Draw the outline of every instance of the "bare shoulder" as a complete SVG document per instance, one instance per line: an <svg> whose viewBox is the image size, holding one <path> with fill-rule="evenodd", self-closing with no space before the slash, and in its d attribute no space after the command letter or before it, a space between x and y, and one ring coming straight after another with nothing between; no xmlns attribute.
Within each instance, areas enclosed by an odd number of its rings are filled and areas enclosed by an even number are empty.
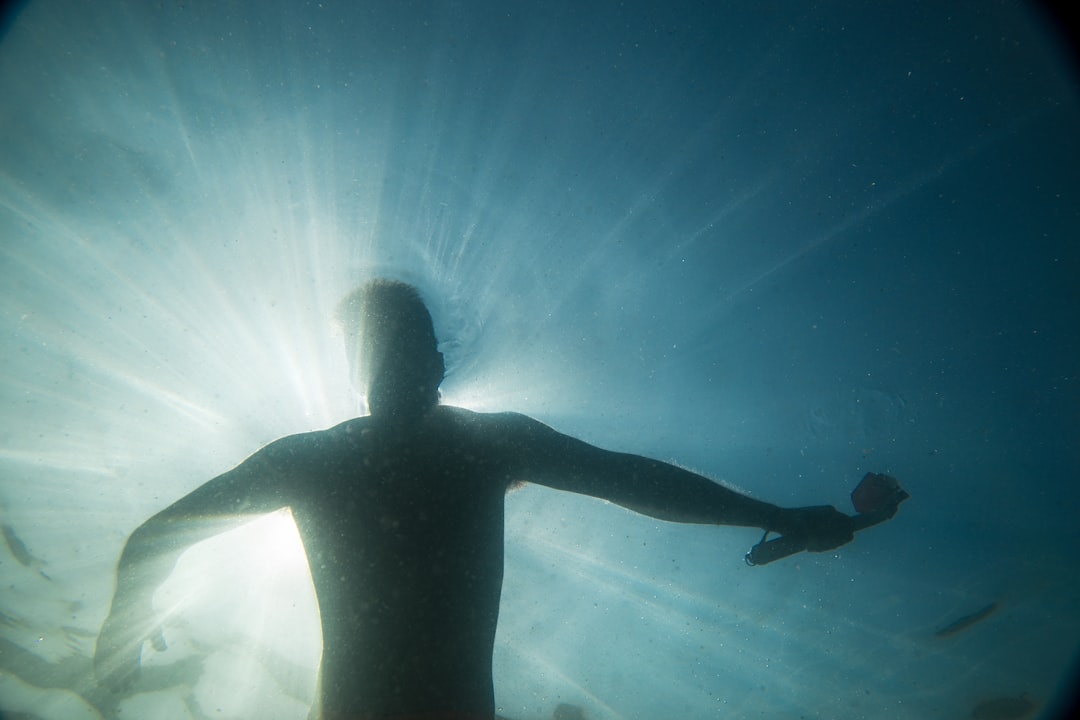
<svg viewBox="0 0 1080 720"><path fill-rule="evenodd" d="M314 456L321 456L329 452L355 444L369 426L371 419L365 416L348 420L326 429L294 434L280 438L268 444L249 459L267 461L277 464L287 464Z"/></svg>
<svg viewBox="0 0 1080 720"><path fill-rule="evenodd" d="M439 420L465 431L473 431L494 439L498 437L507 437L526 432L533 428L545 426L526 415L514 412L486 413L478 412L455 406L441 405L435 409L434 414Z"/></svg>
<svg viewBox="0 0 1080 720"><path fill-rule="evenodd" d="M547 425L529 416L517 412L481 413L451 406L441 406L438 410L452 433L465 444L479 448L493 457L502 457L516 470L527 471L540 465L549 466L556 456L573 454L587 445L556 431Z"/></svg>

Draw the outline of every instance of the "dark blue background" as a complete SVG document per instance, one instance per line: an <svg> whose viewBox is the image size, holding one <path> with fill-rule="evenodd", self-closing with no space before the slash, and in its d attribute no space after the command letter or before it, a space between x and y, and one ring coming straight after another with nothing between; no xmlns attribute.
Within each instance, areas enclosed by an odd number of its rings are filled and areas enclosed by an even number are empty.
<svg viewBox="0 0 1080 720"><path fill-rule="evenodd" d="M145 517L278 435L326 426L361 411L330 323L335 302L365 277L382 272L417 282L431 303L450 364L445 400L484 410L519 409L598 444L677 461L779 504L848 504L847 494L866 470L894 473L913 496L896 519L838 552L748 570L740 554L758 538L748 531L663 527L594 502L530 489L510 497L508 577L496 664L500 703L512 717L547 717L559 700L584 706L587 717L965 717L981 699L1026 693L1042 708L1052 700L1080 638L1078 535L1080 187L1076 74L1044 15L1017 3L639 3L37 2L24 8L0 44L0 371L4 375L0 493L9 538L12 600L0 600L4 640L49 660L86 658L108 602L109 573L126 534ZM993 601L997 613L954 639L935 638L932 631Z"/></svg>

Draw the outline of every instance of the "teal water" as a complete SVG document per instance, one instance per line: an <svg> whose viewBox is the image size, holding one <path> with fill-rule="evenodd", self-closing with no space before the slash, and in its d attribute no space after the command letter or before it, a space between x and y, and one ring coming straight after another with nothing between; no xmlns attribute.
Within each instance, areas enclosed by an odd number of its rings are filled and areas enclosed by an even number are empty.
<svg viewBox="0 0 1080 720"><path fill-rule="evenodd" d="M450 368L444 400L479 410L520 410L595 444L677 462L780 505L831 503L850 513L848 494L867 470L894 474L912 495L897 517L838 551L749 568L742 561L757 531L668 525L589 499L529 486L507 498L507 568L495 661L500 712L516 720L546 720L561 702L579 706L588 720L688 718L966 718L982 700L1025 695L1048 717L1070 681L1080 633L1078 389L1080 144L1077 72L1052 26L1032 7L1010 3L768 5L608 3L117 2L36 1L13 13L0 44L0 517L0 710L14 717L100 718L104 707L88 669L125 536L147 517L280 435L327 427L364 410L330 319L336 302L368 275L385 272L415 282L430 300ZM122 718L305 718L320 653L318 618L301 549L282 514L192 549L157 596L169 650L144 650L145 683L121 704ZM934 632L995 601L996 612L953 636Z"/></svg>

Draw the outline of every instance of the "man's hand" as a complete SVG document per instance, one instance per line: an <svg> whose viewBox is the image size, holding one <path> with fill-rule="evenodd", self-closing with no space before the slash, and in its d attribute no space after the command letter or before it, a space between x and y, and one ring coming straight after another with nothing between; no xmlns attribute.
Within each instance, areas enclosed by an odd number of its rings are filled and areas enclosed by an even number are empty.
<svg viewBox="0 0 1080 720"><path fill-rule="evenodd" d="M851 517L840 512L834 506L814 506L801 508L783 509L770 530L794 541L801 541L807 551L822 552L834 549L853 540L854 532Z"/></svg>
<svg viewBox="0 0 1080 720"><path fill-rule="evenodd" d="M141 647L144 640L151 639L156 643L164 642L155 623L152 608L148 606L142 607L124 606L115 602L97 640L94 661L94 667L99 685L117 696L130 695L139 678Z"/></svg>

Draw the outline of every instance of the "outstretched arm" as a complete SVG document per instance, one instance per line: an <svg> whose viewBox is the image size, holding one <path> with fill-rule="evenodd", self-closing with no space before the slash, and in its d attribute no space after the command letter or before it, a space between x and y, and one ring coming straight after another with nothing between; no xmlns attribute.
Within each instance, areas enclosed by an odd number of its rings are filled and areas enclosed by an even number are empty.
<svg viewBox="0 0 1080 720"><path fill-rule="evenodd" d="M152 609L152 593L172 570L180 554L193 544L229 529L256 515L267 513L289 504L283 485L275 480L281 474L271 460L267 448L254 455L236 468L208 482L152 517L135 530L127 540L118 564L116 589L109 615L98 638L94 661L95 670L99 680L115 690L128 688L137 675L140 650L143 641L150 638L156 644L161 642L158 621Z"/></svg>
<svg viewBox="0 0 1080 720"><path fill-rule="evenodd" d="M674 465L636 455L604 450L556 431L524 415L508 414L501 419L513 440L513 451L521 460L521 478L551 487L589 495L608 500L640 513L666 521L756 527L786 535L805 538L807 549L817 551L832 549L851 540L853 536L849 517L830 506L786 509L743 495L700 475Z"/></svg>

